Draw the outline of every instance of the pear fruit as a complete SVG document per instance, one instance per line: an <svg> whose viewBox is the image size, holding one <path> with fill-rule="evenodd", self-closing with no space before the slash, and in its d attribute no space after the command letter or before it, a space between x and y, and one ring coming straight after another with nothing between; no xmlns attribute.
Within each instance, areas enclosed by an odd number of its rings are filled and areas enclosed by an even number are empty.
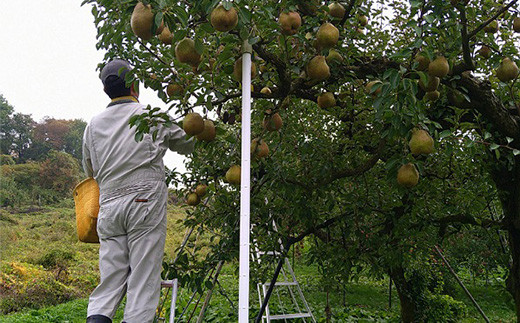
<svg viewBox="0 0 520 323"><path fill-rule="evenodd" d="M429 101L435 101L439 99L440 97L440 92L436 90L434 91L426 92L425 96L424 97Z"/></svg>
<svg viewBox="0 0 520 323"><path fill-rule="evenodd" d="M490 48L488 46L484 45L479 49L478 54L481 56L486 59L489 59L491 56L492 52Z"/></svg>
<svg viewBox="0 0 520 323"><path fill-rule="evenodd" d="M167 86L167 93L168 97L172 98L173 97L178 97L182 96L184 90L182 86L178 84L172 83Z"/></svg>
<svg viewBox="0 0 520 323"><path fill-rule="evenodd" d="M278 131L283 125L283 121L278 112L269 116L266 116L263 121L263 128L269 131Z"/></svg>
<svg viewBox="0 0 520 323"><path fill-rule="evenodd" d="M407 163L409 164L402 165L399 169L397 175L397 180L398 184L407 188L415 187L414 186L418 184L419 178L419 174L416 168L412 163Z"/></svg>
<svg viewBox="0 0 520 323"><path fill-rule="evenodd" d="M311 79L318 81L320 81L326 79L331 76L330 75L330 69L326 62L326 60L324 56L318 55L311 59L307 66L307 76Z"/></svg>
<svg viewBox="0 0 520 323"><path fill-rule="evenodd" d="M508 82L515 79L518 75L519 73L519 69L515 62L510 59L506 57L502 61L496 71L496 74L499 80L503 82Z"/></svg>
<svg viewBox="0 0 520 323"><path fill-rule="evenodd" d="M365 88L366 93L370 94L374 97L379 95L382 91L382 86L373 91L372 92L372 87L377 84L382 83L380 80L374 80L369 82L368 82Z"/></svg>
<svg viewBox="0 0 520 323"><path fill-rule="evenodd" d="M483 31L487 33L496 33L498 31L499 27L498 21L494 20L487 25L483 28Z"/></svg>
<svg viewBox="0 0 520 323"><path fill-rule="evenodd" d="M318 46L325 49L330 48L336 45L339 39L339 31L335 26L330 23L325 23L320 26L316 35L317 43Z"/></svg>
<svg viewBox="0 0 520 323"><path fill-rule="evenodd" d="M515 17L513 20L513 28L514 32L520 33L520 17Z"/></svg>
<svg viewBox="0 0 520 323"><path fill-rule="evenodd" d="M201 141L209 142L214 140L216 136L216 129L214 125L213 121L207 119L205 120L204 121L204 130L200 133L196 135L196 138Z"/></svg>
<svg viewBox="0 0 520 323"><path fill-rule="evenodd" d="M424 155L431 154L434 150L434 143L433 139L426 130L413 129L412 136L409 142L409 146L410 150L413 155L419 155L423 154Z"/></svg>
<svg viewBox="0 0 520 323"><path fill-rule="evenodd" d="M424 84L421 78L418 83L421 88L422 89L426 92L436 91L440 83L440 78L435 76L427 75L428 79L427 84Z"/></svg>
<svg viewBox="0 0 520 323"><path fill-rule="evenodd" d="M368 23L368 17L364 15L360 15L359 17L358 15L358 21L360 25L361 26L363 27L367 25Z"/></svg>
<svg viewBox="0 0 520 323"><path fill-rule="evenodd" d="M241 82L242 78L242 57L239 57L236 61L234 65L233 74L234 79L240 82ZM255 78L257 71L256 65L253 61L251 64L251 79Z"/></svg>
<svg viewBox="0 0 520 323"><path fill-rule="evenodd" d="M200 62L201 56L195 48L195 42L191 39L185 38L176 45L175 50L175 55L178 60L182 63L189 64L193 66L197 66Z"/></svg>
<svg viewBox="0 0 520 323"><path fill-rule="evenodd" d="M262 158L267 157L269 153L269 149L267 144L266 144L264 140L253 139L251 143L251 155L255 157L256 158Z"/></svg>
<svg viewBox="0 0 520 323"><path fill-rule="evenodd" d="M430 62L429 58L423 55L420 54L415 57L415 62L417 62L417 68L415 68L419 71L424 71L428 70L428 69Z"/></svg>
<svg viewBox="0 0 520 323"><path fill-rule="evenodd" d="M343 19L344 16L346 12L346 10L343 5L339 4L341 3L334 2L330 4L329 3L328 9L329 7L329 15L334 18L339 19Z"/></svg>
<svg viewBox="0 0 520 323"><path fill-rule="evenodd" d="M152 28L154 23L154 15L152 11L151 5L145 6L142 2L138 2L134 8L131 17L131 28L135 35L144 40L149 40L154 36L152 32ZM157 30L157 33L160 33L164 27L164 24L161 24L162 28L160 26Z"/></svg>
<svg viewBox="0 0 520 323"><path fill-rule="evenodd" d="M438 56L434 61L430 62L428 69L428 73L433 76L435 76L441 78L447 75L449 71L449 64L445 57L443 56Z"/></svg>
<svg viewBox="0 0 520 323"><path fill-rule="evenodd" d="M207 185L203 184L200 184L196 187L195 192L197 196L202 197L206 195L207 191Z"/></svg>
<svg viewBox="0 0 520 323"><path fill-rule="evenodd" d="M340 53L333 49L330 49L328 54L326 58L326 62L329 63L336 62L340 63L343 62L343 58Z"/></svg>
<svg viewBox="0 0 520 323"><path fill-rule="evenodd" d="M172 34L168 27L169 26L165 26L161 33L158 36L159 39L163 44L167 45L171 45L174 37L173 32Z"/></svg>
<svg viewBox="0 0 520 323"><path fill-rule="evenodd" d="M260 93L268 95L272 94L272 92L269 87L263 87L260 91Z"/></svg>
<svg viewBox="0 0 520 323"><path fill-rule="evenodd" d="M226 10L222 4L216 7L212 12L210 16L210 20L211 24L217 31L226 32L231 30L237 25L238 21L238 14L235 8L231 6L230 10Z"/></svg>
<svg viewBox="0 0 520 323"><path fill-rule="evenodd" d="M204 131L205 126L203 118L197 113L188 113L185 117L183 121L183 128L187 135L195 135L199 134Z"/></svg>
<svg viewBox="0 0 520 323"><path fill-rule="evenodd" d="M186 203L191 206L195 206L199 204L200 203L200 199L199 195L198 195L194 192L189 194L188 194L187 198Z"/></svg>
<svg viewBox="0 0 520 323"><path fill-rule="evenodd" d="M461 92L457 90L449 90L447 93L447 97L449 104L461 108L470 108L469 103Z"/></svg>
<svg viewBox="0 0 520 323"><path fill-rule="evenodd" d="M317 97L317 103L319 107L324 109L333 107L336 105L336 101L333 93L329 92L325 92Z"/></svg>
<svg viewBox="0 0 520 323"><path fill-rule="evenodd" d="M296 34L301 26L302 22L301 18L298 12L293 11L285 13L285 12L280 13L278 21L281 28L282 35L283 34L288 36Z"/></svg>
<svg viewBox="0 0 520 323"><path fill-rule="evenodd" d="M241 167L237 165L232 165L228 170L225 175L226 181L231 184L235 185L239 185L241 181Z"/></svg>

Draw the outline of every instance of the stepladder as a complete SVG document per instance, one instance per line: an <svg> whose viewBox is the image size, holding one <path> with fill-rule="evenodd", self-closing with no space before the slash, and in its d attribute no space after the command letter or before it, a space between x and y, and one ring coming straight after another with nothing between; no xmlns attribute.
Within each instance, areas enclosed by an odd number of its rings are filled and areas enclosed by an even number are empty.
<svg viewBox="0 0 520 323"><path fill-rule="evenodd" d="M155 318L154 323L162 322L166 322L166 311L162 309L165 308L165 304L168 297L170 301L170 308L168 318L168 323L174 323L175 317L175 312L177 296L178 288L178 279L173 279L171 280L165 280L161 281L161 293L164 294L159 304L158 310ZM171 292L171 297L168 296Z"/></svg>
<svg viewBox="0 0 520 323"><path fill-rule="evenodd" d="M283 257L283 264L281 268L280 273L274 287L272 296L266 306L262 318L262 323L267 322L283 320L285 322L289 321L308 322L316 323L316 320L305 298L300 285L297 280L296 276L289 260L284 254L283 245L280 240L280 251L269 251L265 252L259 250L255 242L255 251L252 259L260 264L262 256L271 256L279 259ZM271 283L269 282L257 282L257 289L260 305L261 307L266 296ZM276 226L273 221L273 226L276 232Z"/></svg>

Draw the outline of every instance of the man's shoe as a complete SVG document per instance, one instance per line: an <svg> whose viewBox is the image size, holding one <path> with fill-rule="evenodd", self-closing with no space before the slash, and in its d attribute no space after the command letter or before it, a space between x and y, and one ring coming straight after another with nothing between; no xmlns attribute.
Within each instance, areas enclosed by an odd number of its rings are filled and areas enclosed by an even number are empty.
<svg viewBox="0 0 520 323"><path fill-rule="evenodd" d="M92 315L87 318L86 323L112 323L112 321L110 318L103 315Z"/></svg>

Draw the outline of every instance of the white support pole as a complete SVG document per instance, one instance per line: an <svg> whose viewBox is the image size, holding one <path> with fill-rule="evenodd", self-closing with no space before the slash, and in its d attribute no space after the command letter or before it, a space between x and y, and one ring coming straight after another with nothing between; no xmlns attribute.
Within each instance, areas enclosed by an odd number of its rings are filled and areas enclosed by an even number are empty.
<svg viewBox="0 0 520 323"><path fill-rule="evenodd" d="M251 59L252 47L246 39L243 44L242 69L242 125L241 148L241 182L240 215L240 228L239 271L239 304L238 323L246 323L249 321L249 268L250 252L249 248L250 244L250 156L251 134Z"/></svg>

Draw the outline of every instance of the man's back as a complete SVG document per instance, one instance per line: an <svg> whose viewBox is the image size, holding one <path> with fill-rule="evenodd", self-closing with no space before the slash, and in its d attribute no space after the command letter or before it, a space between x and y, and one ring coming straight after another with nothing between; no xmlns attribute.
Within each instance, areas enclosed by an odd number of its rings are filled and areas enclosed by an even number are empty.
<svg viewBox="0 0 520 323"><path fill-rule="evenodd" d="M85 132L84 145L85 161L88 165L88 158L92 166L92 174L100 186L101 191L114 189L129 185L141 180L164 180L164 167L162 159L167 149L169 148L168 142L174 140L176 136L180 137L186 135L175 125L168 128L160 127L155 142L150 134L144 135L142 141L136 142L135 137L135 127L130 128L129 121L131 117L145 112L145 106L135 102L124 101L121 103L115 102L92 119ZM175 150L182 152L185 147L181 145L174 147L169 146Z"/></svg>

